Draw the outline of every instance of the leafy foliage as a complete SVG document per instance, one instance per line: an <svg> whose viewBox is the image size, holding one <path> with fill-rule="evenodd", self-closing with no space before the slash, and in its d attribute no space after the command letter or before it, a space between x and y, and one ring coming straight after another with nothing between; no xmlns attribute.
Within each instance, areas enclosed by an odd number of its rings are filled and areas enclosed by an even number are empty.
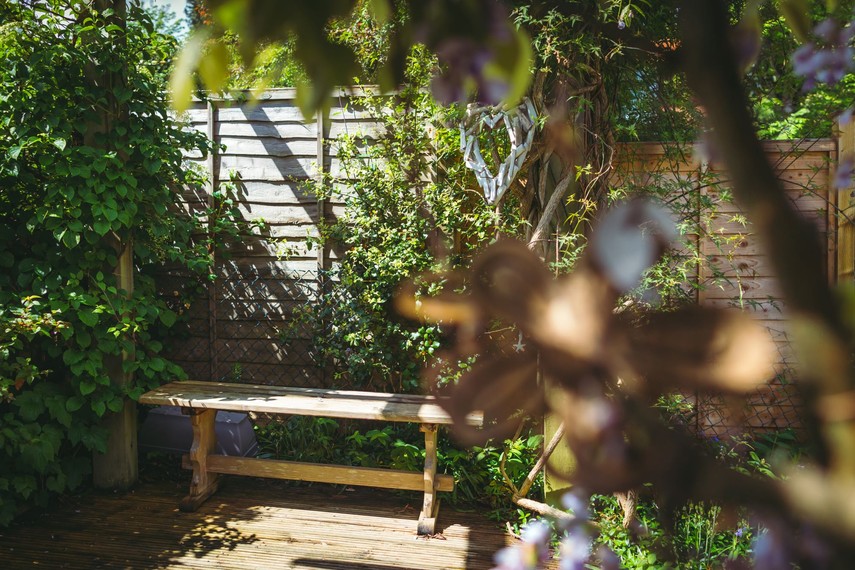
<svg viewBox="0 0 855 570"><path fill-rule="evenodd" d="M191 234L200 228L199 220L186 216L176 187L203 182L182 160L183 151L210 152L210 144L202 135L186 130L168 114L163 89L176 41L155 31L149 16L131 3L126 23L110 12L96 13L87 3L50 0L17 7L1 4L7 18L0 29L0 188L0 347L5 357L0 369L0 524L8 523L23 502L44 503L51 494L79 486L90 470L91 451L104 451L106 436L98 425L105 414L122 409L123 401L164 380L184 375L180 369L161 356L165 334L178 317L156 294L152 270L167 262L186 266L204 275L209 261L208 242L191 242ZM132 243L136 276L134 292L120 290L113 272L121 243ZM124 387L112 384L110 371L117 368L134 379Z"/></svg>
<svg viewBox="0 0 855 570"><path fill-rule="evenodd" d="M204 15L195 9L191 17L206 22L210 16L210 25L200 29L183 48L171 82L174 103L177 109L184 109L189 102L194 72L198 70L206 88L217 92L224 87L231 62L230 53L224 48L224 37L236 38L238 50L244 65L251 66L264 61L263 47L279 42L292 42L294 55L310 81L298 84L298 104L306 117L324 108L333 88L351 83L360 73L360 62L376 69L376 80L385 91L391 91L405 80L406 57L414 46L422 43L438 55L443 66L433 85L435 94L447 102L461 100L470 93L492 104L502 101L515 102L521 98L529 82L530 48L524 34L509 24L502 4L489 0L432 0L428 2L391 2L387 0L341 0L316 4L297 4L283 11L277 3L266 0L212 0ZM370 25L354 43L351 32L370 19L381 27L391 23L393 33L372 35ZM354 25L340 28L340 35L326 33L329 25L353 17ZM374 47L382 51L373 50L364 42L370 38L378 40Z"/></svg>
<svg viewBox="0 0 855 570"><path fill-rule="evenodd" d="M416 53L408 69L412 83L392 98L370 95L356 101L353 106L367 111L381 123L382 136L368 145L366 134L355 132L336 141L336 151L349 181L346 185L328 177L316 190L323 199L345 202L344 216L323 229L319 246L341 248L341 263L329 280L328 289L318 308L304 307L294 327L320 327L312 336L323 362L336 362L335 376L339 384L382 390L411 391L419 387L421 367L432 361L443 341L440 327L405 323L392 312L391 302L400 283L421 273L465 264L470 253L492 240L498 231L515 229L510 215L501 224L475 189L468 171L458 162L457 132L437 125L436 116L443 112L423 89L432 64L424 53ZM432 161L439 170L434 181L423 178Z"/></svg>
<svg viewBox="0 0 855 570"><path fill-rule="evenodd" d="M421 471L424 465L424 437L415 424L396 424L377 427L376 422L340 422L326 418L293 416L284 421L270 421L256 426L256 434L259 444L261 457L280 459L372 467L387 467L400 470ZM542 444L542 436L530 433L516 440L503 442L504 447L486 446L460 449L441 430L438 442L438 470L454 476L456 484L451 500L460 503L488 506L499 520L517 515L510 511L500 465L504 453L506 474L519 486L536 460ZM520 511L519 515L524 522L528 515ZM540 492L540 480L533 491Z"/></svg>

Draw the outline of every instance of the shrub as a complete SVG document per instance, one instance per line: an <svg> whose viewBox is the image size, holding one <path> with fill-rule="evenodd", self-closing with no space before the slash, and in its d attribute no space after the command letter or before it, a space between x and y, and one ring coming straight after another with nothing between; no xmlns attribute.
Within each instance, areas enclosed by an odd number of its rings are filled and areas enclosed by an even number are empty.
<svg viewBox="0 0 855 570"><path fill-rule="evenodd" d="M170 377L182 377L182 371L161 356L164 336L178 317L156 294L151 269L169 261L204 273L209 257L205 243L190 240L199 223L185 214L176 187L203 182L183 161L182 153L191 149L207 154L211 144L200 134L186 130L168 113L163 91L168 64L176 48L174 40L155 31L149 18L133 3L124 26L109 10L99 14L83 2L46 1L4 8L5 23L0 28L0 266L0 398L0 524L7 524L24 503L45 503L51 494L78 487L90 471L91 452L105 449L106 435L99 425L104 414L122 409L123 401ZM121 291L113 274L119 243L132 243L136 278L133 292ZM109 369L116 366L134 379L123 386L113 385ZM112 109L109 125L97 124L104 109Z"/></svg>

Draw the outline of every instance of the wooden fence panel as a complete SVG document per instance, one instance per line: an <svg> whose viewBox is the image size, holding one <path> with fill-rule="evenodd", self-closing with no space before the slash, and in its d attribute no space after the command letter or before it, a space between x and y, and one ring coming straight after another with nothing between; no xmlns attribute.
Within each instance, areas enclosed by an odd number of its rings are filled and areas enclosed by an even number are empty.
<svg viewBox="0 0 855 570"><path fill-rule="evenodd" d="M323 385L324 371L313 354L310 326L294 324L294 314L318 303L325 271L336 265L337 249L306 244L306 237L318 238L320 223L342 213L342 204L319 201L311 187L319 183L322 171L334 179L346 179L334 145L327 143L346 134L369 141L383 132L368 110L353 102L354 96L343 91L333 95L329 117L304 120L296 104L294 89L270 89L256 105L216 99L209 102L197 101L185 115L190 127L206 134L223 148L212 157L190 154L185 159L212 174L210 187L183 192L185 208L200 212L211 204L213 189L232 183L240 217L249 222L264 222L262 226L227 244L214 269L217 279L209 285L205 297L188 310L192 317L186 337L172 348L172 357L194 377L213 380L229 379L238 381L292 385ZM200 363L208 361L207 371Z"/></svg>
<svg viewBox="0 0 855 570"><path fill-rule="evenodd" d="M642 143L621 145L614 183L627 189L652 186L673 203L673 197L688 192L682 199L690 208L685 208L683 216L697 219L700 233L686 237L696 243L703 260L699 267L697 301L704 305L742 310L766 327L779 350L778 375L749 399L749 405L740 409L730 409L721 399L698 397L697 429L702 433L719 437L742 431L756 432L776 428L799 427L798 416L799 404L791 383L795 358L789 342L789 326L787 309L769 259L738 205L730 201L727 174L713 165L703 163L691 145L681 150L665 144ZM815 140L803 142L777 141L764 143L766 153L795 208L811 221L827 246L826 268L831 281L836 276L838 261L834 254L838 219L835 192L830 188L833 177L833 165L837 158L837 145L835 140Z"/></svg>
<svg viewBox="0 0 855 570"><path fill-rule="evenodd" d="M308 385L324 384L324 369L314 358L308 325L295 326L291 316L316 304L323 290L323 271L337 264L338 249L306 244L306 237L318 238L319 224L344 213L340 200L318 201L312 190L322 172L331 175L337 190L346 188L347 175L331 142L345 135L365 138L365 145L382 133L382 128L346 91L334 94L329 117L304 120L296 105L293 89L271 90L256 107L227 101L197 102L187 115L191 127L204 132L226 148L213 157L190 156L186 158L213 173L211 188L184 192L185 207L199 211L210 205L212 187L222 188L234 173L234 191L244 220L266 222L226 247L227 256L216 260L216 277L201 304L192 307L188 338L174 347L174 356L194 376L209 380L232 379L250 382ZM695 295L700 304L741 309L766 326L780 349L780 376L753 398L750 408L735 414L717 401L698 400L702 413L697 426L711 434L726 433L738 415L741 426L779 425L792 419L799 408L786 381L794 359L788 340L787 311L767 256L736 204L728 201L728 175L700 159L694 148L656 143L621 144L613 182L614 187L651 189L680 209L688 228L682 251L698 250L704 258L695 277L703 286ZM830 279L855 278L855 228L848 222L838 224L840 210L855 211L852 189L840 195L829 190L839 146L835 140L765 142L766 151L795 207L813 222L828 246L827 268ZM840 136L840 153L855 152L855 131L851 128ZM701 213L711 207L717 213L708 219Z"/></svg>

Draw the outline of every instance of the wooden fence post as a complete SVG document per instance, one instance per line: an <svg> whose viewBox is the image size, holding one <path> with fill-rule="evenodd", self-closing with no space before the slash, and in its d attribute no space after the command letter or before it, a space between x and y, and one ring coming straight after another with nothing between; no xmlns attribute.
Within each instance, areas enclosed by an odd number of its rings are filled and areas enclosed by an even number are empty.
<svg viewBox="0 0 855 570"><path fill-rule="evenodd" d="M209 254L211 261L210 273L207 285L208 300L209 352L210 381L221 381L224 375L219 373L218 329L217 300L217 265L216 248L214 232L215 221L212 214L208 219L209 243ZM210 211L214 213L217 203L214 196L217 189L219 172L217 138L217 107L212 100L208 99L207 104L207 120L206 131L208 139L215 143L206 161L206 166L209 176L207 187L207 202Z"/></svg>
<svg viewBox="0 0 855 570"><path fill-rule="evenodd" d="M109 432L105 454L95 453L93 457L93 482L96 487L110 489L126 489L133 485L138 477L137 428L136 402L126 398L121 411L104 415L102 424ZM99 145L96 134L110 131L115 123L128 121L127 105L113 101L87 127L84 143L95 148ZM131 294L134 288L133 267L133 246L129 240L122 242L117 239L110 239L110 244L117 252L117 264L113 271L117 287ZM133 358L132 354L125 353L109 359L105 364L114 386L126 386L132 377L124 371L124 361ZM126 0L96 0L92 8L101 14L109 8L114 12L111 20L117 25L125 29L127 9ZM87 74L93 78L99 77L104 84L116 87L124 83L124 71L107 72L92 65L87 70Z"/></svg>
<svg viewBox="0 0 855 570"><path fill-rule="evenodd" d="M576 459L567 441L562 438L549 456L544 467L544 499L547 504L555 507L562 508L561 499L563 495L571 490L572 486L567 478L576 468ZM563 429L563 418L551 412L544 416L543 421L544 449L558 431ZM539 384L545 382L546 397L551 401L553 409L561 409L565 406L560 400L565 397L563 390L559 387L550 385L544 378L539 360L537 371ZM555 240L555 261L559 260L558 237L556 233Z"/></svg>
<svg viewBox="0 0 855 570"><path fill-rule="evenodd" d="M572 484L565 478L574 471L576 466L576 459L566 440L562 440L556 447L548 459L544 471L544 499L547 504L555 507L562 508L561 501L562 496L572 489ZM563 425L562 418L554 413L548 413L543 417L544 447L550 441L556 432ZM550 400L553 407L558 408L562 406L559 400L565 396L562 389L555 386L551 386L547 383L545 388L547 396Z"/></svg>
<svg viewBox="0 0 855 570"><path fill-rule="evenodd" d="M96 487L107 489L126 489L133 485L138 477L137 418L136 402L125 397L122 411L105 414L102 425L109 431L106 454L95 453L93 459L93 481ZM131 241L116 245L119 249L118 262L113 272L118 289L126 291L129 296L134 290L133 263L133 246ZM120 356L111 358L105 363L112 382L116 385L124 386L131 382L132 376L124 371L123 363L133 358L132 354L124 353Z"/></svg>
<svg viewBox="0 0 855 570"><path fill-rule="evenodd" d="M849 185L836 190L838 213L836 237L837 251L837 267L836 275L838 284L852 283L855 278L855 195L855 187L850 178ZM841 164L846 160L855 160L855 121L850 121L846 124L839 124L837 164ZM829 193L835 192L834 185L830 185Z"/></svg>

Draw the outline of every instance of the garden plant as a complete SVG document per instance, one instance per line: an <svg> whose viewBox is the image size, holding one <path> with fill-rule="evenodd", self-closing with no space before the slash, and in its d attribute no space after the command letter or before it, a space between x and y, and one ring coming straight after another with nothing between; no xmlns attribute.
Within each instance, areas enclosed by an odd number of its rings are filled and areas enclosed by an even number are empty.
<svg viewBox="0 0 855 570"><path fill-rule="evenodd" d="M294 327L316 326L314 350L331 364L335 387L407 391L431 389L451 395L448 413L460 420L477 408L493 420L483 431L467 430L464 420L441 446L440 459L459 481L458 499L480 500L507 518L544 444L538 419L549 411L564 420L564 438L575 456L571 492L552 523L516 509L517 545L497 553L497 568L535 568L557 553L560 568L758 567L847 568L853 555L855 454L852 294L830 289L816 232L793 209L759 139L830 136L833 123L851 121L853 2L796 0L543 2L340 0L282 7L266 0L190 2L195 27L180 50L137 4L102 0L0 1L0 436L0 524L6 524L24 507L80 486L91 472L91 453L107 449L103 420L154 385L184 373L161 355L195 284L215 278L210 267L223 233L237 239L240 219L225 185L203 206L188 197L206 183L183 157L212 152L212 143L177 120L200 84L214 92L296 84L303 114L324 113L333 87L376 82L380 90L359 101L382 125L382 135L369 142L360 132L334 143L351 184L320 178L313 189L319 198L343 200L346 213L310 240L312 246L346 245L338 270L327 276L322 301L297 313ZM614 177L617 141L655 138L673 140L675 154L691 146L727 172L733 197L764 242L792 316L798 364L791 377L805 408L801 432L710 442L687 429L684 416L695 411L679 395L708 393L742 403L773 374L771 341L748 317L690 303L703 252L670 246L680 236L701 234L717 212L697 188L718 186L715 176L675 190L667 175L639 184ZM342 426L329 420L293 419L257 428L264 452L374 466L389 457L396 468L417 467L422 453L406 428L352 429L344 446L335 440ZM525 95L536 112L534 141L505 197L489 205L463 160L460 141L473 116L511 111ZM479 134L487 166L497 170L513 141L499 130ZM189 286L163 297L162 274L180 270ZM855 158L836 164L836 185L850 191ZM123 255L130 251L135 278L132 290L115 275Z"/></svg>

